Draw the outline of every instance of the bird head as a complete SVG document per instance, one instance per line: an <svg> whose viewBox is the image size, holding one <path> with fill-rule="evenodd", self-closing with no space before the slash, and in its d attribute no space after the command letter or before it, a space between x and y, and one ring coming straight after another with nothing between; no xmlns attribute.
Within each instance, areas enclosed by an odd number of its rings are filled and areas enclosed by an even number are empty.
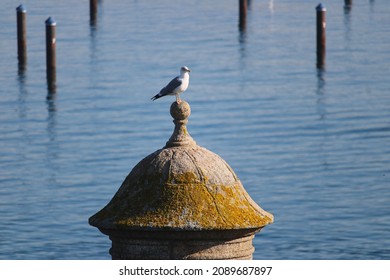
<svg viewBox="0 0 390 280"><path fill-rule="evenodd" d="M186 66L182 66L180 70L182 72L180 73L184 73L183 74L187 72L191 72L189 68Z"/></svg>

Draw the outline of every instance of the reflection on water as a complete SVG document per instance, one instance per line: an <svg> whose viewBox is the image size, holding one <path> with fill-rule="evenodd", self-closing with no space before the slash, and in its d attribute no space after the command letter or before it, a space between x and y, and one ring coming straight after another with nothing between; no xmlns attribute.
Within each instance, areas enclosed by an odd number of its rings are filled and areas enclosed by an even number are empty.
<svg viewBox="0 0 390 280"><path fill-rule="evenodd" d="M325 78L325 74L326 74L324 69L317 69L317 78L318 80L317 85L317 89L316 93L318 98L317 101L317 110L319 115L319 119L321 120L325 120L326 118L326 103L325 105L326 97L326 91L325 87L326 83Z"/></svg>
<svg viewBox="0 0 390 280"><path fill-rule="evenodd" d="M275 216L275 223L264 229L254 240L256 259L389 259L390 199L390 146L390 100L387 93L390 55L386 50L390 43L388 33L390 4L384 1L355 3L353 9L344 8L342 2L327 3L328 43L326 69L316 69L315 30L315 6L309 1L249 1L245 25L240 27L237 2L228 6L225 1L187 1L185 6L165 1L99 1L97 13L91 16L88 3L72 0L59 4L46 0L35 1L29 5L29 63L21 68L17 63L13 1L5 0L0 16L1 31L0 157L0 237L0 259L107 259L110 241L87 223L87 218L104 206L116 191L132 167L144 157L165 144L173 129L169 112L170 98L152 104L150 97L181 64L192 68L190 88L182 97L191 104L192 114L187 127L197 143L221 155L233 168L254 200ZM50 15L57 18L57 77L46 77L42 19Z"/></svg>
<svg viewBox="0 0 390 280"><path fill-rule="evenodd" d="M349 44L351 41L351 32L352 34L351 26L351 22L352 12L351 14L352 9L352 5L345 5L344 8L344 16L345 34L345 38L347 43Z"/></svg>
<svg viewBox="0 0 390 280"><path fill-rule="evenodd" d="M56 178L56 173L58 172L58 168L56 165L58 158L60 147L58 144L57 134L56 101L56 94L50 91L47 96L46 102L48 115L46 120L47 124L47 129L46 127L48 141L46 145L45 161L46 165L46 169L48 173L47 177L47 185L54 187L58 184Z"/></svg>
<svg viewBox="0 0 390 280"><path fill-rule="evenodd" d="M55 94L57 90L56 79L57 73L56 75L56 70L55 68L47 71L47 88L48 94L47 99L49 100L53 99L53 97Z"/></svg>
<svg viewBox="0 0 390 280"><path fill-rule="evenodd" d="M19 63L17 79L19 89L18 106L19 118L21 119L25 119L26 117L26 100L27 94L26 83L26 79L27 79L25 70L26 70L25 63L21 69L20 65Z"/></svg>
<svg viewBox="0 0 390 280"><path fill-rule="evenodd" d="M328 160L326 148L326 143L328 140L328 133L326 121L327 117L327 106L326 101L327 103L326 88L326 78L325 80L326 71L323 69L317 69L317 88L316 92L317 98L316 105L317 103L317 110L319 125L321 127L321 131L322 137L320 137L318 151L318 156L324 172L328 171Z"/></svg>

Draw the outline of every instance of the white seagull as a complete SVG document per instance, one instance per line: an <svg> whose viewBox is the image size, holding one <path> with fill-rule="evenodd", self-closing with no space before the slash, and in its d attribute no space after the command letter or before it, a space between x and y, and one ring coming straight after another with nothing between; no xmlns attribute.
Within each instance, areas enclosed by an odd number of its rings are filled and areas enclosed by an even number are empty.
<svg viewBox="0 0 390 280"><path fill-rule="evenodd" d="M188 87L189 83L189 74L190 70L188 67L184 66L180 68L180 75L171 80L165 87L160 90L160 92L150 99L154 100L167 95L175 95L176 97L176 102L179 103L181 102L179 95L180 94L184 92Z"/></svg>

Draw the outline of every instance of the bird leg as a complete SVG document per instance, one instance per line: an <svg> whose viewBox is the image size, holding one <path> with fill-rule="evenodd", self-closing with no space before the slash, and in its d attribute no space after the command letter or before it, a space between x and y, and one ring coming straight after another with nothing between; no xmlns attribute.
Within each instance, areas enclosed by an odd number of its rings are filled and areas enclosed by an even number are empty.
<svg viewBox="0 0 390 280"><path fill-rule="evenodd" d="M180 104L181 102L181 98L180 100L179 94L176 94L176 100L177 104Z"/></svg>

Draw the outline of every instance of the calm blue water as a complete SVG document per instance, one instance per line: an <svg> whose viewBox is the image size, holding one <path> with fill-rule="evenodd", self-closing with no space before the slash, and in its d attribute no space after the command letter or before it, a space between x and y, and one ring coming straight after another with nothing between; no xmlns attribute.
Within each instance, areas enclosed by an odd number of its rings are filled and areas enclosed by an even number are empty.
<svg viewBox="0 0 390 280"><path fill-rule="evenodd" d="M315 7L319 1L251 0L245 33L238 30L237 0L141 1L101 1L96 26L89 25L89 1L24 1L28 11L28 63L25 72L18 72L16 41L16 8L20 1L0 0L0 202L0 259L109 259L110 240L88 224L88 218L108 202L134 165L150 153L164 146L174 129L168 109L174 97L151 102L150 98L186 64L192 69L189 90L181 97L190 103L192 110L188 128L196 142L222 156L233 168L254 200L275 216L275 222L255 237L255 259L390 259L390 16L390 1L354 0L352 10L344 9L344 1L329 0L324 3L327 8L327 56L325 71L318 71L315 66ZM57 22L57 81L55 94L48 94L45 67L45 21L51 15Z"/></svg>

